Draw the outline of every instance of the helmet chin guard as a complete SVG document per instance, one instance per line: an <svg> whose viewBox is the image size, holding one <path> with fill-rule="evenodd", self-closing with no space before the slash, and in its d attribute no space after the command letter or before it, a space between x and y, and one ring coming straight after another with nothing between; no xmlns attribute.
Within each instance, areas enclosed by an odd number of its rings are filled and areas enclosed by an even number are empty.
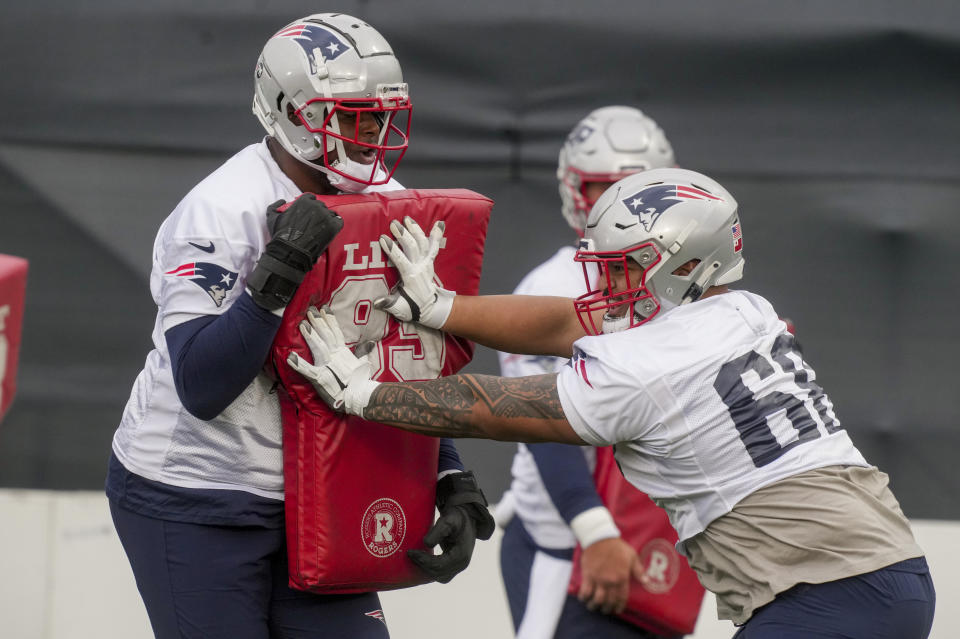
<svg viewBox="0 0 960 639"><path fill-rule="evenodd" d="M651 320L659 313L699 299L710 287L731 283L742 278L744 263L742 253L743 239L736 201L720 184L704 175L683 169L663 168L635 174L616 182L598 200L592 210L575 259L582 264L588 292L574 302L582 325L589 334L597 334L632 328Z"/></svg>
<svg viewBox="0 0 960 639"><path fill-rule="evenodd" d="M336 189L359 192L368 186L388 183L407 149L412 106L399 64L386 40L366 22L343 14L326 13L308 16L287 25L267 41L256 65L253 111L267 132L291 155L307 165L325 172Z"/></svg>

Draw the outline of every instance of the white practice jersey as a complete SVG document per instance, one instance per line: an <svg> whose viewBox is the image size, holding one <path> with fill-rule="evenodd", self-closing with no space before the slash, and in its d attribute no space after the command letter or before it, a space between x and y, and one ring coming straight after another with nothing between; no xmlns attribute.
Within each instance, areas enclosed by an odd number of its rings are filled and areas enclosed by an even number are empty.
<svg viewBox="0 0 960 639"><path fill-rule="evenodd" d="M729 512L742 498L765 486L804 471L831 466L869 466L835 417L831 402L815 382L815 373L802 359L786 327L767 300L748 292L734 291L671 309L641 327L606 335L584 337L575 342L572 363L558 374L559 396L568 421L584 441L600 447L616 443L616 458L626 478L665 509L682 542L703 531L711 521Z"/></svg>
<svg viewBox="0 0 960 639"><path fill-rule="evenodd" d="M533 456L524 444L519 444L511 466L512 480L510 490L516 514L523 522L529 534L538 545L545 548L572 548L577 542L571 530L554 505L544 484ZM549 259L535 268L523 278L513 294L569 297L574 298L587 292L581 265L573 260L577 250L572 245L560 249ZM562 369L569 360L555 357L499 353L501 374L506 377L517 377L555 373ZM591 447L582 447L589 467L593 469L595 465L595 450Z"/></svg>
<svg viewBox="0 0 960 639"><path fill-rule="evenodd" d="M283 499L280 407L269 378L261 372L219 416L206 422L193 416L182 406L175 389L165 332L172 327L202 316L223 314L245 290L245 281L270 238L266 225L266 208L276 200L292 200L302 193L272 159L265 140L242 149L188 193L161 226L154 244L150 288L158 310L152 337L154 347L135 382L113 442L113 452L128 470L145 478L180 487L242 490L269 498ZM392 179L388 184L366 190L395 190L403 188Z"/></svg>

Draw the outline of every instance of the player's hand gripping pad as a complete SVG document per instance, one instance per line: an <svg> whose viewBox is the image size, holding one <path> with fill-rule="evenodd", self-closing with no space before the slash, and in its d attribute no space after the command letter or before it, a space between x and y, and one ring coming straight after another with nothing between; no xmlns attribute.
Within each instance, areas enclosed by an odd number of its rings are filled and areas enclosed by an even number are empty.
<svg viewBox="0 0 960 639"><path fill-rule="evenodd" d="M669 636L693 633L705 591L687 561L674 550L678 537L665 512L646 495L627 482L616 463L612 448L597 448L597 460L594 476L598 492L604 504L611 512L624 540L637 550L643 566L645 579L643 583L632 579L626 608L618 617L653 633ZM574 552L574 562L568 592L577 595L581 581L580 562L580 546Z"/></svg>
<svg viewBox="0 0 960 639"><path fill-rule="evenodd" d="M453 374L472 359L473 343L416 325L404 323L373 307L374 300L387 294L398 278L396 270L386 262L378 241L381 234L389 234L390 220L411 216L428 232L436 220L445 220L445 245L435 261L435 272L444 287L466 294L477 294L486 232L493 201L472 191L456 190L413 190L353 195L317 196L344 219L344 227L308 274L287 307L271 353L272 366L280 381L279 394L282 412L286 513L290 584L294 588L324 593L347 593L401 588L430 581L406 556L407 549L419 548L434 519L439 440L333 412L319 399L309 382L285 364L291 350L312 361L298 327L309 306L327 307L335 314L348 344L374 340L378 344L369 355L378 381L413 381Z"/></svg>
<svg viewBox="0 0 960 639"><path fill-rule="evenodd" d="M0 255L0 421L12 402L15 392L19 349L21 333L28 265L27 260L7 255Z"/></svg>

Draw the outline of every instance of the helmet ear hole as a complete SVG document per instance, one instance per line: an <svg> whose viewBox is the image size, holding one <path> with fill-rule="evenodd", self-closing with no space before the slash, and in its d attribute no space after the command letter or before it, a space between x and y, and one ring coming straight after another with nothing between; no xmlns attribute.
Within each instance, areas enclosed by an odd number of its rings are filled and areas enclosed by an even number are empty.
<svg viewBox="0 0 960 639"><path fill-rule="evenodd" d="M295 126L299 127L303 126L296 114L296 112L292 104L289 101L286 105L286 116L289 122ZM282 100L282 93L281 98Z"/></svg>
<svg viewBox="0 0 960 639"><path fill-rule="evenodd" d="M684 277L682 276L687 276L700 264L701 260L699 259L692 259L676 268L672 273L674 275Z"/></svg>

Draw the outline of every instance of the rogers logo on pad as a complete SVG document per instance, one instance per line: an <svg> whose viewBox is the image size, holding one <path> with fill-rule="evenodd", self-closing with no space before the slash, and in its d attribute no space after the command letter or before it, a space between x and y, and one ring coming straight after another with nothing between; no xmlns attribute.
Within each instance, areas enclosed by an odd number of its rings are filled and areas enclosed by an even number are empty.
<svg viewBox="0 0 960 639"><path fill-rule="evenodd" d="M677 554L673 544L663 538L654 538L644 545L639 554L640 561L644 567L644 572L641 584L647 591L657 594L668 592L677 583L680 566L680 558Z"/></svg>
<svg viewBox="0 0 960 639"><path fill-rule="evenodd" d="M406 533L406 520L403 510L397 502L388 498L380 498L369 505L363 516L361 527L361 535L365 547L370 554L376 557L385 558L393 554L400 548Z"/></svg>

